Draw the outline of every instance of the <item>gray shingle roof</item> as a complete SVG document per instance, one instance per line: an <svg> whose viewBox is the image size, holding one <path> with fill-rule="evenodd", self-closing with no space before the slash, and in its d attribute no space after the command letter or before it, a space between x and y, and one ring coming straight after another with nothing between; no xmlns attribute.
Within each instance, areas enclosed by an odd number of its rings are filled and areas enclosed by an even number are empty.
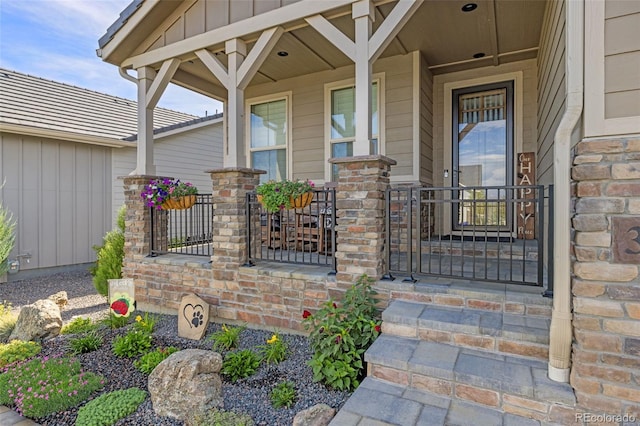
<svg viewBox="0 0 640 426"><path fill-rule="evenodd" d="M137 133L137 102L69 85L0 68L0 124L10 124L123 140ZM158 129L194 120L199 117L192 115L156 107L154 111L154 128Z"/></svg>
<svg viewBox="0 0 640 426"><path fill-rule="evenodd" d="M109 27L104 35L99 39L98 43L100 48L104 47L113 37L117 32L127 21L135 12L144 0L133 0L120 14L117 20Z"/></svg>

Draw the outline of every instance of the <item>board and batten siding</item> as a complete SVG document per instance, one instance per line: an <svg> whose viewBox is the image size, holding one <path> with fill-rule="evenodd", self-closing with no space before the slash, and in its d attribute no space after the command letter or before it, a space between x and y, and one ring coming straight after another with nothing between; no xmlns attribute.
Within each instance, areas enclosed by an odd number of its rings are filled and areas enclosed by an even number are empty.
<svg viewBox="0 0 640 426"><path fill-rule="evenodd" d="M420 84L420 95L419 99L420 105L419 125L420 139L420 183L424 185L433 186L434 178L434 174L433 161L434 157L433 140L433 74L429 69L425 58L420 54L419 78Z"/></svg>
<svg viewBox="0 0 640 426"><path fill-rule="evenodd" d="M111 148L100 146L0 132L0 179L5 179L5 185L0 190L3 205L11 212L16 222L16 243L9 259L15 259L17 255L32 255L28 262L21 260L21 270L80 264L95 261L95 253L92 247L101 244L103 235L111 228Z"/></svg>
<svg viewBox="0 0 640 426"><path fill-rule="evenodd" d="M546 7L538 57L538 98L537 165L537 183L547 185L553 183L554 138L566 107L565 54L565 2L549 2Z"/></svg>
<svg viewBox="0 0 640 426"><path fill-rule="evenodd" d="M222 168L223 130L222 120L220 119L204 126L188 131L183 131L167 136L156 136L154 144L154 159L157 175L176 178L186 182L190 182L198 188L199 193L208 194L212 192L211 176L204 171ZM111 191L113 195L112 226L115 226L118 210L124 203L124 194L123 181L117 177L129 175L136 167L136 148L125 148L113 149L112 157L113 177Z"/></svg>
<svg viewBox="0 0 640 426"><path fill-rule="evenodd" d="M251 86L246 89L245 97L249 102L254 98L291 91L292 97L292 126L291 179L310 179L321 183L325 181L325 167L328 157L325 151L325 112L325 84L354 78L354 66L349 66L336 69L283 80L277 82ZM393 181L417 181L418 177L414 177L413 164L413 129L412 122L413 100L413 54L408 54L379 60L374 63L373 74L384 74L384 82L385 92L381 98L385 100L385 112L383 129L385 149L384 154L399 163L391 168L391 177Z"/></svg>

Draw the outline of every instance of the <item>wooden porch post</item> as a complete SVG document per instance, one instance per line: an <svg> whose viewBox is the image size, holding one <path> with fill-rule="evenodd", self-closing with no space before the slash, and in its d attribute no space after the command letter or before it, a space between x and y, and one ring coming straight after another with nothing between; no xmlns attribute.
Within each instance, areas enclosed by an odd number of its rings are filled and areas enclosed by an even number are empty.
<svg viewBox="0 0 640 426"><path fill-rule="evenodd" d="M228 127L227 132L227 140L226 149L223 156L223 163L224 167L242 167L246 166L245 150L244 143L244 88L238 87L238 70L242 64L246 56L246 43L239 39L234 39L226 42L225 47L228 58L228 99L227 104L228 108L227 123Z"/></svg>
<svg viewBox="0 0 640 426"><path fill-rule="evenodd" d="M147 93L156 75L155 71L149 67L144 67L137 70L138 74L137 109L138 136L137 145L137 160L135 174L140 175L155 175L155 168L153 154L153 107L149 108L147 105Z"/></svg>
<svg viewBox="0 0 640 426"><path fill-rule="evenodd" d="M372 24L375 19L373 5L370 0L362 0L353 4L352 9L352 17L355 22L355 115L356 122L355 131L355 139L353 145L353 156L367 155L371 154L370 149L370 142L372 137L371 118L371 104L372 62L369 58L369 42L372 32Z"/></svg>

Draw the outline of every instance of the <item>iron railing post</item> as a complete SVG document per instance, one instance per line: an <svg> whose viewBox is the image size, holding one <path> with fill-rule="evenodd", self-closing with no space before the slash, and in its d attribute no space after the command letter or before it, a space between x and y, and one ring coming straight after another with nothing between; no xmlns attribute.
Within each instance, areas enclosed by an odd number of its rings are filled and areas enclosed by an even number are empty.
<svg viewBox="0 0 640 426"><path fill-rule="evenodd" d="M554 289L554 247L553 243L554 239L554 222L550 219L554 217L554 186L549 184L548 191L548 212L547 217L549 218L548 223L547 238L548 244L547 269L547 289L542 293L543 297L547 297L552 298Z"/></svg>
<svg viewBox="0 0 640 426"><path fill-rule="evenodd" d="M251 252L252 248L251 243L251 193L246 193L245 200L245 207L246 229L246 241L245 258L245 262L243 266L253 266L251 259Z"/></svg>
<svg viewBox="0 0 640 426"><path fill-rule="evenodd" d="M391 239L390 212L391 214L391 189L387 188L385 191L385 233L384 256L385 261L383 266L384 270L381 280L387 280L392 281L396 278L391 275L390 271L391 253L390 249Z"/></svg>

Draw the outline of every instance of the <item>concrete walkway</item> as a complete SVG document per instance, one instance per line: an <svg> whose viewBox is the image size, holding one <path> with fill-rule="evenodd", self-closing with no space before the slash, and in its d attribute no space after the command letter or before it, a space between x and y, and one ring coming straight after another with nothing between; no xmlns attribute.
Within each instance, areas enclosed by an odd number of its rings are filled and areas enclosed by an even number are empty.
<svg viewBox="0 0 640 426"><path fill-rule="evenodd" d="M38 426L38 424L26 418L21 416L17 413L9 408L5 406L0 406L0 426Z"/></svg>

